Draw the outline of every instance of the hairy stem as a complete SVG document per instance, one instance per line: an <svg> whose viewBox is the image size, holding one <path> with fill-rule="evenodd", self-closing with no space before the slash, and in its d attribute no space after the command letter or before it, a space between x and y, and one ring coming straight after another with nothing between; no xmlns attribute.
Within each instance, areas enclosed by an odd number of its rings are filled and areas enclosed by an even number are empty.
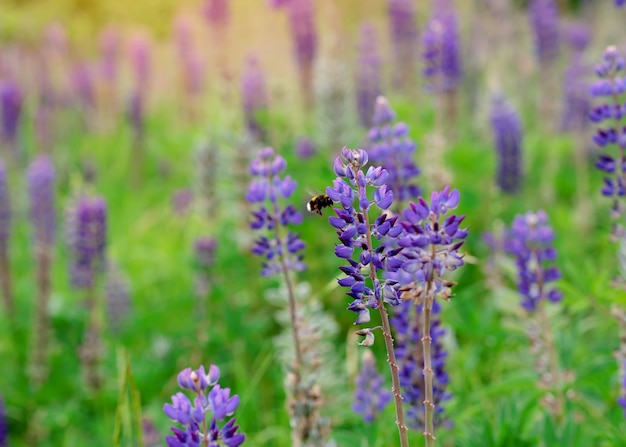
<svg viewBox="0 0 626 447"><path fill-rule="evenodd" d="M435 445L434 422L434 410L435 406L433 392L433 381L434 373L432 367L432 358L431 349L432 345L431 330L431 314L433 306L434 296L432 292L433 273L435 272L431 271L426 287L423 311L422 343L423 347L424 367L423 371L424 379L424 402L425 421L424 434L426 447L432 447ZM433 244L430 255L434 258L436 254L435 246Z"/></svg>
<svg viewBox="0 0 626 447"><path fill-rule="evenodd" d="M400 391L399 370L396 359L395 354L389 319L382 297L378 297L378 308L381 318L383 335L387 354L387 361L390 367L393 387L392 388L394 399L396 414L396 422L399 433L401 447L408 447L408 430L404 418L402 403L403 398ZM366 235L369 254L373 254L373 248L371 232L367 210L363 210L364 219L367 230ZM376 267L370 262L370 276L373 285L377 279Z"/></svg>

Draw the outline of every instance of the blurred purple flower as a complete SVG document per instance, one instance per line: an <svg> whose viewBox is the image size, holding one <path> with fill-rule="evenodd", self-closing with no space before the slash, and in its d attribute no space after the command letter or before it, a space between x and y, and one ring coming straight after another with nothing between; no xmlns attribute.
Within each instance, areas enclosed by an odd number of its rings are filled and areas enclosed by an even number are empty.
<svg viewBox="0 0 626 447"><path fill-rule="evenodd" d="M23 97L19 87L16 82L10 79L5 79L0 81L0 114L2 119L1 134L2 138L10 144L14 146L17 144L19 128L21 117Z"/></svg>
<svg viewBox="0 0 626 447"><path fill-rule="evenodd" d="M130 308L130 283L128 279L119 268L118 266L108 263L105 274L104 284L106 308L107 312L107 322L112 333L118 333L129 316Z"/></svg>
<svg viewBox="0 0 626 447"><path fill-rule="evenodd" d="M172 195L171 202L172 208L175 214L179 216L186 215L190 211L193 204L194 198L194 194L193 189L188 188L176 190Z"/></svg>
<svg viewBox="0 0 626 447"><path fill-rule="evenodd" d="M9 429L7 421L6 409L1 395L0 398L0 447L8 447L8 439Z"/></svg>
<svg viewBox="0 0 626 447"><path fill-rule="evenodd" d="M103 77L109 84L114 85L117 80L119 60L121 49L121 39L118 29L112 26L108 26L99 34L99 44L101 60L100 61L100 71Z"/></svg>
<svg viewBox="0 0 626 447"><path fill-rule="evenodd" d="M44 247L50 247L54 243L56 223L56 215L54 199L55 195L55 170L52 162L49 156L45 155L40 155L29 165L27 173L27 179L30 203L30 212L31 222L33 226L33 238L35 246Z"/></svg>
<svg viewBox="0 0 626 447"><path fill-rule="evenodd" d="M295 152L298 157L304 159L309 158L313 156L317 153L317 149L314 142L310 139L306 137L301 137L296 141L295 148Z"/></svg>
<svg viewBox="0 0 626 447"><path fill-rule="evenodd" d="M92 109L95 105L96 101L95 81L92 67L86 63L80 63L74 67L72 74L72 92L78 104L84 111Z"/></svg>
<svg viewBox="0 0 626 447"><path fill-rule="evenodd" d="M418 49L418 37L416 11L414 0L388 0L388 8L389 28L391 35L391 44L393 59L393 63L394 83L396 87L403 88L415 81L407 78L413 75L417 61ZM405 72L409 76L404 76Z"/></svg>
<svg viewBox="0 0 626 447"><path fill-rule="evenodd" d="M8 181L5 166L2 160L0 158L0 248L1 251L6 249L11 232L11 224L12 218L10 197L8 189Z"/></svg>
<svg viewBox="0 0 626 447"><path fill-rule="evenodd" d="M309 67L313 65L317 50L317 35L315 25L315 12L313 0L290 0L286 6L290 24L292 37L296 54L296 61L300 67Z"/></svg>
<svg viewBox="0 0 626 447"><path fill-rule="evenodd" d="M71 275L72 285L77 288L93 288L97 274L104 268L104 263L106 243L107 217L106 204L102 197L82 197L77 202L71 214L70 247L72 254L72 268Z"/></svg>
<svg viewBox="0 0 626 447"><path fill-rule="evenodd" d="M588 45L591 39L591 31L586 23L579 21L567 23L564 29L564 38L572 49L574 53L579 54L584 52Z"/></svg>
<svg viewBox="0 0 626 447"><path fill-rule="evenodd" d="M437 3L432 16L427 25L422 38L424 48L423 55L425 62L424 75L426 79L427 90L433 92L448 91L456 89L462 75L458 29L458 21L455 9L447 0Z"/></svg>
<svg viewBox="0 0 626 447"><path fill-rule="evenodd" d="M370 350L366 349L362 356L361 367L358 374L355 379L356 386L352 410L361 415L366 423L371 423L375 418L376 414L382 412L392 399L392 394L385 386L384 381L384 377L378 373L374 356Z"/></svg>
<svg viewBox="0 0 626 447"><path fill-rule="evenodd" d="M616 6L621 7L625 6L626 4L626 0L615 0L615 2Z"/></svg>
<svg viewBox="0 0 626 447"><path fill-rule="evenodd" d="M515 256L518 272L518 288L522 298L521 306L529 312L535 311L539 302L546 299L552 302L560 302L563 294L556 288L549 288L548 284L557 280L561 277L558 267L551 265L556 259L557 254L553 244L556 236L549 223L547 214L542 210L535 213L529 212L524 215L517 215L505 237L505 250Z"/></svg>
<svg viewBox="0 0 626 447"><path fill-rule="evenodd" d="M230 9L229 0L204 0L202 12L208 23L215 25L223 25L227 23L230 15Z"/></svg>
<svg viewBox="0 0 626 447"><path fill-rule="evenodd" d="M589 93L589 83L587 80L587 74L590 68L584 63L582 54L577 52L572 55L569 66L565 69L563 84L563 111L561 121L561 129L564 131L582 131L588 128L589 122L588 118L592 108L592 104L591 97Z"/></svg>
<svg viewBox="0 0 626 447"><path fill-rule="evenodd" d="M243 70L241 81L241 89L242 105L244 113L244 117L248 131L252 136L261 141L264 141L266 132L261 123L258 114L268 109L268 101L265 74L258 59L254 55L250 54L246 60L246 64Z"/></svg>
<svg viewBox="0 0 626 447"><path fill-rule="evenodd" d="M498 163L497 169L496 182L501 191L508 194L514 194L520 191L522 180L522 142L523 136L520 118L515 110L503 97L499 95L493 98L491 108L491 125Z"/></svg>
<svg viewBox="0 0 626 447"><path fill-rule="evenodd" d="M152 74L152 45L149 36L145 34L138 33L132 36L128 49L134 84L134 90L144 96L151 80Z"/></svg>
<svg viewBox="0 0 626 447"><path fill-rule="evenodd" d="M374 26L370 23L362 23L360 30L360 39L358 49L358 60L356 78L356 88L357 104L360 120L363 126L368 127L372 125L372 114L377 97L381 94L381 87L382 81L381 77L382 61L377 42L377 35Z"/></svg>
<svg viewBox="0 0 626 447"><path fill-rule="evenodd" d="M559 49L559 19L558 6L555 0L531 0L528 8L530 21L535 43L535 49L539 62L541 66L551 66L558 55Z"/></svg>
<svg viewBox="0 0 626 447"><path fill-rule="evenodd" d="M132 130L135 143L143 141L145 134L145 112L144 97L140 92L136 91L131 94L128 100L127 107L127 116Z"/></svg>

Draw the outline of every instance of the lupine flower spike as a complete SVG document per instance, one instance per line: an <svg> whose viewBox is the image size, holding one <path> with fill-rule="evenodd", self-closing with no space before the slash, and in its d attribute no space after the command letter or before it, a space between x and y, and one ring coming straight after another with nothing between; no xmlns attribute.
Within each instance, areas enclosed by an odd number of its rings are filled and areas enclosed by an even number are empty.
<svg viewBox="0 0 626 447"><path fill-rule="evenodd" d="M250 169L253 179L246 197L256 208L253 212L252 229L263 231L263 235L257 239L253 248L253 253L264 258L261 274L265 276L282 275L286 289L294 354L286 376L285 384L288 396L288 410L291 417L292 437L292 445L317 445L316 440L322 442L327 430L325 421L319 417L320 389L310 374L314 368L310 363L310 356L305 356L306 349L303 345L303 334L307 329L298 309L292 273L302 271L306 267L302 260L302 252L305 246L298 234L293 233L288 227L302 223L302 215L290 204L283 206L282 202L291 197L295 190L297 183L288 176L282 177L287 164L280 155L275 154L272 148L264 148L259 151L258 158L251 163Z"/></svg>
<svg viewBox="0 0 626 447"><path fill-rule="evenodd" d="M413 0L388 0L388 10L389 28L391 35L391 39L393 62L393 82L395 87L402 90L409 88L413 83L415 78L418 49L417 51L418 35L416 13L416 8Z"/></svg>
<svg viewBox="0 0 626 447"><path fill-rule="evenodd" d="M355 380L356 389L354 397L353 410L363 417L364 422L369 423L373 422L377 414L383 411L392 399L392 394L386 389L383 376L379 374L376 365L375 358L370 349L365 349L362 356L361 368L358 375Z"/></svg>
<svg viewBox="0 0 626 447"><path fill-rule="evenodd" d="M33 239L34 255L37 267L37 292L36 319L33 344L32 360L30 367L30 376L34 383L38 385L42 383L47 373L47 353L49 318L47 313L51 290L50 272L52 265L52 253L55 236L56 219L54 201L54 191L55 169L49 157L45 155L41 155L32 162L28 169L27 177L30 200L30 213L33 230Z"/></svg>
<svg viewBox="0 0 626 447"><path fill-rule="evenodd" d="M264 72L257 57L252 54L248 56L241 80L241 94L244 117L246 127L250 135L258 141L262 142L266 140L266 131L261 120L260 114L267 110L268 104L268 99Z"/></svg>
<svg viewBox="0 0 626 447"><path fill-rule="evenodd" d="M382 326L360 330L356 333L365 337L361 345L370 346L374 341L374 330L382 328L392 379L397 422L402 447L408 446L407 428L404 419L397 366L388 316L385 303L394 307L400 303L397 281L382 278L383 273L397 270L403 262L398 255L401 249L393 247L393 240L401 234L402 228L398 223L398 217L389 217L385 211L393 204L393 193L387 184L389 173L381 167L370 166L366 174L362 169L368 162L368 154L363 149L351 150L344 147L334 163L334 172L338 177L326 191L329 198L341 205L335 209L336 217L329 217L329 223L336 228L340 244L335 247L335 255L341 259L345 259L348 264L339 268L347 275L338 281L341 286L349 288L347 295L353 300L348 309L358 314L355 324L362 324L370 322L370 309L379 309ZM384 213L375 218L369 214L374 212L374 205ZM374 189L373 197L368 195L368 189ZM385 237L385 244L380 242Z"/></svg>
<svg viewBox="0 0 626 447"><path fill-rule="evenodd" d="M545 301L558 302L562 301L562 293L550 284L561 277L559 269L553 265L557 255L553 245L555 236L544 211L516 216L505 240L505 250L515 257L518 271L518 289L522 298L521 305L533 319L529 328L529 336L533 350L537 357L536 365L542 388L549 390L544 397L543 404L557 421L561 417L564 409L562 376L559 366L558 357L545 307Z"/></svg>
<svg viewBox="0 0 626 447"><path fill-rule="evenodd" d="M6 314L10 316L14 313L14 307L9 256L9 243L11 232L11 204L9 198L7 173L3 162L0 158L0 286Z"/></svg>
<svg viewBox="0 0 626 447"><path fill-rule="evenodd" d="M358 48L358 71L356 75L356 92L357 106L361 123L366 128L372 126L372 111L376 102L376 98L381 94L382 75L381 71L382 65L382 61L377 44L377 36L376 31L372 24L368 23L364 23L361 27L361 35Z"/></svg>
<svg viewBox="0 0 626 447"><path fill-rule="evenodd" d="M379 96L376 100L373 118L373 125L368 134L369 144L369 154L371 161L382 166L389 174L388 184L394 194L394 211L398 212L407 200L416 199L421 191L414 180L420 172L413 160L417 144L408 135L409 129L405 122L395 122L395 114L385 97Z"/></svg>
<svg viewBox="0 0 626 447"><path fill-rule="evenodd" d="M520 118L515 110L501 96L497 96L492 100L491 115L491 125L498 162L496 182L501 191L506 194L514 194L520 191L522 180L522 130Z"/></svg>
<svg viewBox="0 0 626 447"><path fill-rule="evenodd" d="M240 400L238 395L230 396L230 388L222 388L218 383L220 372L217 366L211 365L207 374L203 365L196 370L186 368L178 374L178 384L181 389L190 391L195 394L193 401L183 392L179 392L172 396L172 404L166 403L163 407L164 413L173 421L181 425L182 429L177 426L170 427L173 434L166 437L166 441L169 447L237 447L244 443L246 435L237 432L239 427L234 416L224 423L221 422L233 415L239 404Z"/></svg>
<svg viewBox="0 0 626 447"><path fill-rule="evenodd" d="M404 219L401 223L405 233L398 239L398 246L402 248L400 268L389 276L404 284L400 289L402 300L410 300L416 306L422 306L422 345L424 360L423 372L425 385L424 392L424 435L427 446L433 446L435 441L434 425L437 400L434 394L436 365L432 364L439 359L434 355L437 350L436 339L433 335L436 325L433 321L436 297L448 301L452 296L451 287L456 283L445 278L446 273L455 270L464 265L463 256L459 252L468 234L467 230L460 227L465 217L447 213L458 206L461 194L456 190L451 190L446 186L442 191L432 193L430 205L421 196L416 203L410 202L404 213Z"/></svg>

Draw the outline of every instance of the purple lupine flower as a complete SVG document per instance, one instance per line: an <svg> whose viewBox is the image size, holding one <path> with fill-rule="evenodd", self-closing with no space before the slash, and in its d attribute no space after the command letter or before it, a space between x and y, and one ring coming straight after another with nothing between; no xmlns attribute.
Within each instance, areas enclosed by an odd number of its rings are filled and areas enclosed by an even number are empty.
<svg viewBox="0 0 626 447"><path fill-rule="evenodd" d="M387 184L394 193L394 197L399 204L406 200L417 198L421 190L415 183L415 177L421 173L413 161L416 145L408 135L409 127L403 122L394 123L396 116L385 97L379 96L376 100L373 117L373 125L368 134L369 144L368 148L371 161L380 165L387 170L389 177Z"/></svg>
<svg viewBox="0 0 626 447"><path fill-rule="evenodd" d="M415 81L411 78L415 72L418 50L417 51L418 39L416 12L414 0L388 0L389 29L391 33L391 41L393 60L394 83L397 88L404 88Z"/></svg>
<svg viewBox="0 0 626 447"><path fill-rule="evenodd" d="M86 63L80 63L73 70L71 79L72 83L72 92L77 102L82 109L86 110L91 109L95 106L96 96L94 74L91 66Z"/></svg>
<svg viewBox="0 0 626 447"><path fill-rule="evenodd" d="M293 194L298 183L289 176L281 177L287 166L286 161L280 155L276 155L271 147L267 147L260 150L257 158L253 160L250 166L250 173L253 178L245 198L252 204L258 204L258 208L253 211L253 220L250 225L253 230L264 230L267 234L259 237L256 241L252 250L255 255L265 257L261 274L266 277L279 273L287 268L296 271L302 271L306 267L302 260L302 252L305 246L299 235L289 230L284 234L285 228L289 225L299 225L302 221L302 216L290 203L282 208L281 199L289 199Z"/></svg>
<svg viewBox="0 0 626 447"><path fill-rule="evenodd" d="M161 447L161 436L159 432L155 423L150 419L146 417L143 417L142 422L142 431L144 447Z"/></svg>
<svg viewBox="0 0 626 447"><path fill-rule="evenodd" d="M626 87L626 78L623 73L625 63L624 58L619 55L616 46L610 46L605 50L602 62L595 66L596 75L600 78L591 85L590 91L593 96L599 98L606 98L605 102L600 103L593 108L589 116L591 122L595 124L597 128L592 140L602 151L595 165L599 170L605 173L604 185L601 191L602 195L614 198L614 210L615 218L623 214L623 207L620 203L626 194L626 128L622 120L626 110L623 105ZM616 147L616 155L609 153L612 147Z"/></svg>
<svg viewBox="0 0 626 447"><path fill-rule="evenodd" d="M56 223L56 214L54 202L55 190L54 192L55 170L53 164L49 156L45 155L40 155L29 165L27 173L27 179L30 202L30 216L34 231L34 240L36 245L40 247L50 247L54 242Z"/></svg>
<svg viewBox="0 0 626 447"><path fill-rule="evenodd" d="M130 309L130 283L128 279L119 268L119 267L111 263L108 263L105 274L104 285L107 321L112 333L119 333L129 315Z"/></svg>
<svg viewBox="0 0 626 447"><path fill-rule="evenodd" d="M184 390L189 390L196 394L193 403L184 393L179 392L172 396L172 404L166 403L163 407L163 411L172 421L177 422L185 428L183 430L174 425L171 429L174 434L165 437L169 447L180 447L184 446L197 447L204 445L215 447L239 447L245 440L245 435L237 432L239 426L235 424L235 417L231 418L220 428L218 423L233 415L239 404L239 395L230 396L230 388L223 389L217 382L219 378L219 370L215 365L211 365L207 374L203 365L197 371L187 368L178 374L178 384Z"/></svg>
<svg viewBox="0 0 626 447"><path fill-rule="evenodd" d="M615 0L615 2L616 6L621 7L625 6L626 4L626 0Z"/></svg>
<svg viewBox="0 0 626 447"><path fill-rule="evenodd" d="M100 63L100 71L104 79L109 83L113 85L117 80L119 60L121 49L121 41L118 29L111 26L108 26L99 34L99 45L101 58Z"/></svg>
<svg viewBox="0 0 626 447"><path fill-rule="evenodd" d="M290 0L284 4L288 15L297 63L301 70L312 67L317 51L317 36L315 24L315 12L313 0Z"/></svg>
<svg viewBox="0 0 626 447"><path fill-rule="evenodd" d="M591 32L587 24L581 21L568 23L564 30L564 40L567 42L574 53L579 54L583 53L587 47L591 39Z"/></svg>
<svg viewBox="0 0 626 447"><path fill-rule="evenodd" d="M0 447L8 447L8 437L9 429L7 421L6 411L2 397L0 395Z"/></svg>
<svg viewBox="0 0 626 447"><path fill-rule="evenodd" d="M1 123L2 125L0 129L1 133L0 136L11 145L17 145L20 120L21 120L22 104L23 100L21 91L17 83L10 79L0 80L0 115L2 119Z"/></svg>
<svg viewBox="0 0 626 447"><path fill-rule="evenodd" d="M306 137L301 137L296 141L295 148L295 152L298 157L304 159L309 158L315 155L317 151L315 144L312 140Z"/></svg>
<svg viewBox="0 0 626 447"><path fill-rule="evenodd" d="M131 39L128 49L134 84L134 91L145 94L145 90L150 83L152 74L152 48L151 41L148 35L142 34L135 34Z"/></svg>
<svg viewBox="0 0 626 447"><path fill-rule="evenodd" d="M347 261L349 265L339 267L347 276L338 281L340 285L351 290L345 293L353 299L348 309L358 314L355 325L370 322L370 308L376 309L384 303L394 306L399 304L398 283L390 279L378 279L378 271L388 272L397 270L401 263L397 258L400 249L392 249L389 242L398 237L402 231L402 227L397 224L398 216L390 217L384 212L371 223L369 215L373 205L382 210L388 209L392 204L394 194L386 183L389 177L388 172L381 167L370 167L366 174L361 170L368 162L368 154L363 149L351 150L344 147L334 163L334 172L338 176L333 182L333 187L328 187L326 193L332 201L339 202L341 207L334 210L337 216L329 218L329 223L336 228L340 244L335 247L335 255ZM367 196L367 186L375 189L372 199ZM362 272L364 268L370 271L368 283ZM384 238L387 243L373 246L373 240L380 241ZM353 207L356 199L358 208Z"/></svg>
<svg viewBox="0 0 626 447"><path fill-rule="evenodd" d="M392 395L385 386L383 376L379 374L376 365L375 358L370 349L366 349L362 356L362 360L361 367L358 374L355 379L355 388L354 402L352 407L353 411L361 415L366 423L372 423L378 413L382 412L392 399Z"/></svg>
<svg viewBox="0 0 626 447"><path fill-rule="evenodd" d="M626 419L626 358L620 366L620 371L621 375L620 380L620 395L617 400L618 403L622 408L624 412L624 416Z"/></svg>
<svg viewBox="0 0 626 447"><path fill-rule="evenodd" d="M559 20L558 7L555 0L531 0L529 7L529 17L534 39L536 53L539 63L543 66L551 66L558 55L559 49Z"/></svg>
<svg viewBox="0 0 626 447"><path fill-rule="evenodd" d="M205 0L203 6L202 12L208 23L215 25L222 25L227 23L230 15L230 9L229 0Z"/></svg>
<svg viewBox="0 0 626 447"><path fill-rule="evenodd" d="M515 109L506 101L504 97L498 95L493 99L491 109L491 125L497 157L498 163L496 182L498 186L504 193L514 194L520 191L522 180L522 129L520 119Z"/></svg>
<svg viewBox="0 0 626 447"><path fill-rule="evenodd" d="M257 57L252 54L248 56L242 75L241 82L241 90L242 104L246 126L250 134L254 137L262 141L265 139L265 130L259 120L259 114L268 108L268 101L265 74Z"/></svg>
<svg viewBox="0 0 626 447"><path fill-rule="evenodd" d="M563 113L561 119L561 129L565 131L584 131L588 126L588 118L592 109L591 98L589 92L589 84L587 81L587 75L589 68L584 62L581 52L577 52L572 55L569 66L565 69L563 85Z"/></svg>
<svg viewBox="0 0 626 447"><path fill-rule="evenodd" d="M6 170L3 162L0 158L0 247L7 247L9 238L11 233L11 207Z"/></svg>
<svg viewBox="0 0 626 447"><path fill-rule="evenodd" d="M104 266L104 262L106 243L106 203L102 197L81 197L72 211L71 247L73 255L73 260L71 276L73 286L77 288L90 288L94 286L97 274Z"/></svg>
<svg viewBox="0 0 626 447"><path fill-rule="evenodd" d="M394 339L396 347L396 357L398 361L400 384L403 391L403 402L406 407L407 423L410 428L417 430L424 428L424 411L423 406L425 386L423 371L424 367L424 360L420 324L423 306L416 306L408 300L397 308L391 320L394 331ZM452 397L446 390L449 381L449 377L445 370L447 354L442 341L445 333L440 320L440 304L435 300L431 316L431 349L432 367L434 372L433 383L433 393L435 409L435 428L444 422L443 413L443 403Z"/></svg>
<svg viewBox="0 0 626 447"><path fill-rule="evenodd" d="M427 25L422 38L424 48L423 53L425 64L424 75L426 79L426 87L428 91L437 92L455 90L461 78L462 72L459 43L457 14L453 6L447 1L436 4L433 14Z"/></svg>
<svg viewBox="0 0 626 447"><path fill-rule="evenodd" d="M408 207L404 212L404 219L401 224L405 231L398 241L398 246L403 248L401 255L403 259L397 271L389 276L411 287L402 294L403 299L412 299L417 304L421 304L426 299L433 299L437 296L447 300L452 296L451 288L455 283L445 279L443 275L464 265L463 257L458 253L468 234L468 230L459 228L465 217L464 215L445 215L451 210L457 208L461 193L446 186L443 190L432 192L430 205L421 197L415 202L410 202Z"/></svg>
<svg viewBox="0 0 626 447"><path fill-rule="evenodd" d="M524 215L516 215L512 225L505 238L505 250L515 256L518 270L518 289L522 297L521 306L529 312L534 312L540 302L547 299L552 302L560 302L563 294L557 289L548 285L561 277L558 267L551 265L556 259L557 253L553 245L555 234L549 223L547 214L542 210L535 213L529 212Z"/></svg>
<svg viewBox="0 0 626 447"><path fill-rule="evenodd" d="M203 236L204 237L198 237L194 242L194 259L197 271L194 288L196 296L203 298L208 296L211 288L211 276L210 271L215 263L215 257L217 245L217 241L215 238ZM201 309L202 313L205 309Z"/></svg>
<svg viewBox="0 0 626 447"><path fill-rule="evenodd" d="M187 188L177 190L173 193L171 197L171 201L172 209L177 216L184 216L189 213L193 205L194 198L194 194L193 189Z"/></svg>
<svg viewBox="0 0 626 447"><path fill-rule="evenodd" d="M370 23L364 23L361 27L361 35L358 48L358 59L356 79L356 92L357 106L361 123L363 126L368 127L372 125L372 113L377 97L381 94L382 84L381 76L382 62L381 56L378 48L376 32L374 26Z"/></svg>

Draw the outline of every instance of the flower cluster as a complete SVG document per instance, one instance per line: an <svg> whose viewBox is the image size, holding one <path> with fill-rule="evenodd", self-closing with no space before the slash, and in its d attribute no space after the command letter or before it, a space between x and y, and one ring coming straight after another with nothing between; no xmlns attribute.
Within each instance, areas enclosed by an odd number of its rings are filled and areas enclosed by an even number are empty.
<svg viewBox="0 0 626 447"><path fill-rule="evenodd" d="M215 25L226 24L229 18L230 14L230 7L229 0L205 0L203 6L202 12L208 23Z"/></svg>
<svg viewBox="0 0 626 447"><path fill-rule="evenodd" d="M595 165L600 170L605 172L604 185L601 191L604 196L615 198L615 211L618 217L623 213L623 207L617 199L626 195L626 186L625 182L626 172L626 127L621 123L626 110L623 106L623 98L626 87L626 77L621 76L625 63L623 58L618 54L616 47L610 46L605 50L602 62L595 67L596 74L600 79L592 83L591 94L596 97L605 97L609 100L594 107L590 115L590 120L598 126L593 140L603 151ZM619 146L619 154L618 158L606 152L612 146Z"/></svg>
<svg viewBox="0 0 626 447"><path fill-rule="evenodd" d="M166 437L168 447L181 447L185 446L194 447L204 446L211 447L237 447L245 441L245 435L237 432L238 426L234 417L219 428L218 422L232 416L239 404L239 396L234 394L231 398L229 388L221 388L218 382L220 374L218 367L211 365L207 374L203 365L196 370L186 368L178 374L178 385L184 390L189 390L196 394L193 403L186 394L179 392L172 396L172 404L164 404L163 411L172 420L182 425L184 429L174 426L170 428L174 434ZM207 422L207 415L211 417Z"/></svg>
<svg viewBox="0 0 626 447"><path fill-rule="evenodd" d="M559 45L559 17L557 3L553 0L532 0L529 6L529 17L531 26L534 36L536 53L539 61L542 66L552 64L558 55Z"/></svg>
<svg viewBox="0 0 626 447"><path fill-rule="evenodd" d="M549 264L555 261L557 254L553 244L555 235L549 223L547 214L542 210L535 213L529 212L524 215L517 215L514 220L510 229L507 233L505 241L505 250L515 256L518 270L518 288L522 298L521 306L531 313L537 309L539 302L546 299L555 303L562 299L562 294L558 289L547 286L561 277L558 267Z"/></svg>
<svg viewBox="0 0 626 447"><path fill-rule="evenodd" d="M310 139L306 137L301 137L296 140L294 150L296 155L300 158L304 159L309 158L313 156L317 153L317 149L315 143Z"/></svg>
<svg viewBox="0 0 626 447"><path fill-rule="evenodd" d="M5 166L0 158L0 250L4 250L7 246L11 230L11 209L10 198L8 188L8 181Z"/></svg>
<svg viewBox="0 0 626 447"><path fill-rule="evenodd" d="M424 50L423 55L425 62L424 74L427 79L427 90L437 92L454 90L460 81L462 73L459 45L458 24L456 12L451 4L447 0L437 4L433 12L433 16L429 21L423 35Z"/></svg>
<svg viewBox="0 0 626 447"><path fill-rule="evenodd" d="M55 234L56 214L54 204L54 190L55 170L51 160L47 155L41 155L34 160L29 166L27 173L27 180L29 192L30 204L30 215L34 230L34 240L36 244L42 247L50 246L53 243Z"/></svg>
<svg viewBox="0 0 626 447"><path fill-rule="evenodd" d="M370 158L374 162L382 165L388 171L389 177L387 183L393 192L397 204L401 204L405 200L417 198L421 190L413 181L420 172L413 160L416 148L416 144L408 136L409 127L403 122L394 123L395 115L385 97L379 96L376 101L373 118L373 126L368 133Z"/></svg>
<svg viewBox="0 0 626 447"><path fill-rule="evenodd" d="M300 68L312 66L317 50L317 35L315 27L315 13L313 0L269 0L270 6L274 8L285 8L288 15L297 63Z"/></svg>
<svg viewBox="0 0 626 447"><path fill-rule="evenodd" d="M17 84L8 78L0 82L0 115L1 119L0 136L7 142L12 145L16 145L18 138L18 133L21 116L23 98L20 90Z"/></svg>
<svg viewBox="0 0 626 447"><path fill-rule="evenodd" d="M107 323L112 333L116 334L120 332L129 315L130 309L130 282L118 266L111 262L108 262L106 267L104 283L104 287L106 310Z"/></svg>
<svg viewBox="0 0 626 447"><path fill-rule="evenodd" d="M106 243L106 203L102 197L84 197L79 200L70 216L70 243L73 254L73 262L71 276L73 285L78 288L90 288L94 286L96 275L104 268L104 262Z"/></svg>
<svg viewBox="0 0 626 447"><path fill-rule="evenodd" d="M407 423L410 428L418 430L424 427L424 415L423 402L425 398L424 388L425 386L423 370L424 366L423 348L421 343L422 335L420 324L423 306L416 306L407 301L397 308L391 320L391 324L394 329L394 338L396 346L396 357L398 361L400 382L403 392L403 401L407 409ZM443 402L452 397L445 389L449 382L449 377L445 370L447 354L442 342L445 332L439 319L440 307L439 302L434 302L430 331L431 343L432 368L434 372L433 385L433 393L435 409L435 426L442 424Z"/></svg>
<svg viewBox="0 0 626 447"><path fill-rule="evenodd" d="M371 423L374 419L377 413L382 412L392 399L392 394L384 387L384 377L378 373L374 356L370 350L366 349L363 353L361 367L359 373L355 379L355 383L356 387L354 396L353 411L361 415L366 423Z"/></svg>
<svg viewBox="0 0 626 447"><path fill-rule="evenodd" d="M378 280L377 271L396 271L402 262L397 257L399 249L391 249L389 244L381 244L377 247L373 247L373 239L380 240L384 238L388 241L399 236L402 231L397 216L389 218L384 212L371 223L368 214L373 204L382 210L388 209L393 201L393 193L386 183L389 178L388 172L381 167L369 167L366 174L361 170L368 163L368 154L363 149L351 150L344 147L334 163L334 171L337 176L332 187L327 188L327 195L335 202L340 202L341 208L335 209L337 216L329 217L329 223L338 230L337 234L341 243L335 247L335 255L350 264L339 268L348 276L339 280L341 286L351 288L347 293L353 300L348 309L359 314L355 324L370 322L370 308L378 308L383 301L393 306L400 304L396 280ZM366 285L363 269L368 269L372 283L370 287ZM372 201L367 195L367 186L375 188ZM358 209L353 208L356 199Z"/></svg>
<svg viewBox="0 0 626 447"><path fill-rule="evenodd" d="M363 126L368 127L372 125L372 112L377 98L380 94L382 81L381 77L382 61L378 48L376 31L372 24L368 23L364 23L361 28L358 49L358 71L356 75L356 89L357 105L360 121Z"/></svg>
<svg viewBox="0 0 626 447"><path fill-rule="evenodd" d="M280 178L286 167L286 162L283 157L275 154L272 148L268 147L260 150L257 158L253 160L250 166L250 173L253 177L245 198L251 203L260 205L253 213L252 230L266 230L271 236L261 236L255 243L253 249L254 254L265 258L261 275L270 276L278 273L288 268L294 271L301 271L305 269L305 265L302 261L303 256L301 253L305 246L298 234L288 231L286 235L281 234L280 228L290 225L299 225L302 221L302 215L290 204L281 209L279 199L289 199L294 192L297 184L290 176Z"/></svg>
<svg viewBox="0 0 626 447"><path fill-rule="evenodd" d="M505 193L512 194L518 192L521 186L522 174L522 131L520 118L515 110L507 103L503 97L498 96L493 99L491 110L491 124L498 161L498 167L496 181L499 188Z"/></svg>
<svg viewBox="0 0 626 447"><path fill-rule="evenodd" d="M394 83L397 88L404 88L413 82L413 76L417 60L416 60L418 52L417 47L418 40L417 19L417 12L414 3L410 0L388 0L388 6L389 28L391 35L393 62Z"/></svg>
<svg viewBox="0 0 626 447"><path fill-rule="evenodd" d="M253 55L249 55L246 61L246 65L241 80L241 93L244 116L246 126L250 135L259 140L263 141L265 138L265 132L259 119L258 113L267 109L268 105L268 101L266 88L265 75L258 59Z"/></svg>
<svg viewBox="0 0 626 447"><path fill-rule="evenodd" d="M403 260L397 272L391 276L407 286L403 286L402 299L413 299L415 304L421 304L425 298L438 296L446 300L452 296L451 289L454 283L443 278L446 272L455 270L465 264L459 252L468 234L468 230L460 228L465 216L452 215L445 217L448 212L458 206L460 195L457 189L451 191L447 185L442 191L432 193L430 206L421 196L416 203L410 202L404 213L404 219L401 223L404 230L403 234L398 240L398 246L402 248Z"/></svg>

